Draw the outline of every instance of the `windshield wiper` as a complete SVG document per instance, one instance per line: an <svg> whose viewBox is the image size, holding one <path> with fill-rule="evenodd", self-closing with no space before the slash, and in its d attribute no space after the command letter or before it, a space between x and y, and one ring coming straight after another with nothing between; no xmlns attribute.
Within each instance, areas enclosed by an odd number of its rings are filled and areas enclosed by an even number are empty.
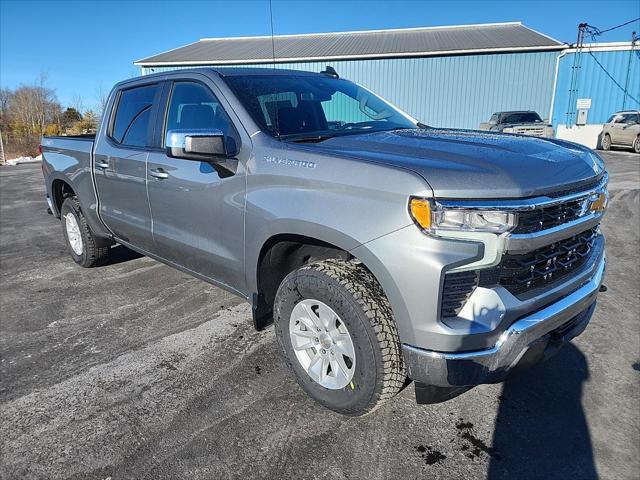
<svg viewBox="0 0 640 480"><path fill-rule="evenodd" d="M276 138L283 140L286 140L298 143L317 143L334 137L334 134L313 134L309 135L301 134L290 134L286 135L280 135Z"/></svg>

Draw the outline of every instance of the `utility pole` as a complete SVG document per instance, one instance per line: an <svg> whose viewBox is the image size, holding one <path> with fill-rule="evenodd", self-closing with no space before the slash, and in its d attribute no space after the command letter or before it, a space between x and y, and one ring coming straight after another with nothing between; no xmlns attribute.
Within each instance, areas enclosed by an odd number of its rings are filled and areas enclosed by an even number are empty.
<svg viewBox="0 0 640 480"><path fill-rule="evenodd" d="M5 155L3 141L2 132L0 129L0 164L4 164L6 161Z"/></svg>
<svg viewBox="0 0 640 480"><path fill-rule="evenodd" d="M566 127L571 128L575 121L576 99L577 101L579 79L582 66L582 49L584 45L584 38L586 29L588 25L587 23L580 23L578 26L578 31L573 64L571 68L571 77L569 89L568 102L566 116Z"/></svg>
<svg viewBox="0 0 640 480"><path fill-rule="evenodd" d="M632 34L632 42L631 49L629 52L628 66L627 69L623 100L622 109L624 111L626 106L626 102L628 94L628 89L630 76L632 56L633 56L636 44L638 40L638 35L637 37L635 30Z"/></svg>

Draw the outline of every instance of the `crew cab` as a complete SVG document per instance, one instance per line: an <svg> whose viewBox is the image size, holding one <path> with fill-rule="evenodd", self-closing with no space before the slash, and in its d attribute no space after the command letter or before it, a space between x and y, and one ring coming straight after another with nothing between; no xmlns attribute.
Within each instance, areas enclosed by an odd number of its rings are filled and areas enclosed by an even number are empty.
<svg viewBox="0 0 640 480"><path fill-rule="evenodd" d="M562 141L499 133L429 128L363 87L339 77L332 68L320 73L258 68L206 68L154 74L117 83L110 94L96 137L43 137L43 170L50 211L59 218L71 258L85 268L107 263L112 245L120 244L236 294L252 304L254 326L260 330L272 323L284 358L303 390L323 405L343 414L363 415L395 395L412 379L419 404L443 401L480 384L500 382L512 372L541 361L584 330L593 313L605 270L604 239L599 227L607 202L607 173L600 157L588 148Z"/></svg>

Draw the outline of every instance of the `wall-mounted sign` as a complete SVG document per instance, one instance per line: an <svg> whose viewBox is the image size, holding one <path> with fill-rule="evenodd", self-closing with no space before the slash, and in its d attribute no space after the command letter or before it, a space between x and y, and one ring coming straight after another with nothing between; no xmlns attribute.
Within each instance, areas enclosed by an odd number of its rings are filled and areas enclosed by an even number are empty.
<svg viewBox="0 0 640 480"><path fill-rule="evenodd" d="M591 105L591 98L578 98L576 102L576 108L579 109L590 109Z"/></svg>

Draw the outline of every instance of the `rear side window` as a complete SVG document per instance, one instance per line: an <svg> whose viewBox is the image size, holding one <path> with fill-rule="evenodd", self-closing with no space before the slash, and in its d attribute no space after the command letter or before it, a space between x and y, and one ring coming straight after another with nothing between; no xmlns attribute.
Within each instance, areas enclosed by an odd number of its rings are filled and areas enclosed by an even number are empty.
<svg viewBox="0 0 640 480"><path fill-rule="evenodd" d="M133 88L122 91L120 97L115 115L111 136L118 143L129 146L143 147L147 145L149 127L151 116L151 109L158 85L148 85L145 86Z"/></svg>

